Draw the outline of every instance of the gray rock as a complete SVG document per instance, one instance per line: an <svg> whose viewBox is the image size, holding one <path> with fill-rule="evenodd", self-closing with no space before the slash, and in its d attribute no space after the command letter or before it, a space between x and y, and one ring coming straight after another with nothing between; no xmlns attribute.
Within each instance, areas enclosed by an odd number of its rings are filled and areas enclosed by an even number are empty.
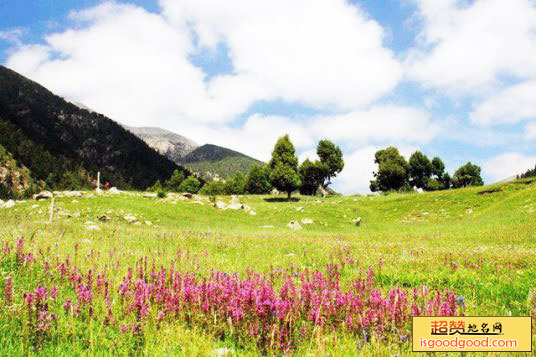
<svg viewBox="0 0 536 357"><path fill-rule="evenodd" d="M98 220L102 222L108 222L110 219L110 217L106 215L100 215L102 216L98 217Z"/></svg>
<svg viewBox="0 0 536 357"><path fill-rule="evenodd" d="M87 225L86 228L87 230L94 231L99 231L101 230L100 227L99 227L96 225Z"/></svg>
<svg viewBox="0 0 536 357"><path fill-rule="evenodd" d="M4 203L3 207L6 208L11 208L15 206L15 201L10 199L9 201L8 199L8 201Z"/></svg>
<svg viewBox="0 0 536 357"><path fill-rule="evenodd" d="M304 207L298 207L297 206L296 211L300 212L303 211Z"/></svg>
<svg viewBox="0 0 536 357"><path fill-rule="evenodd" d="M271 195L278 195L281 193L275 188L273 188L271 192Z"/></svg>
<svg viewBox="0 0 536 357"><path fill-rule="evenodd" d="M216 201L214 204L214 206L215 208L224 210L227 209L227 205L224 202L220 201Z"/></svg>
<svg viewBox="0 0 536 357"><path fill-rule="evenodd" d="M134 223L138 221L137 217L133 215L126 215L122 218L125 218L123 219L130 223Z"/></svg>
<svg viewBox="0 0 536 357"><path fill-rule="evenodd" d="M33 196L34 200L43 200L50 199L54 196L53 195L50 191L43 191Z"/></svg>
<svg viewBox="0 0 536 357"><path fill-rule="evenodd" d="M301 218L301 223L305 225L308 224L313 224L313 220L310 218L303 218L302 220Z"/></svg>
<svg viewBox="0 0 536 357"><path fill-rule="evenodd" d="M287 227L293 230L301 230L302 228L300 224L296 221L290 221L287 225Z"/></svg>
<svg viewBox="0 0 536 357"><path fill-rule="evenodd" d="M111 187L108 191L109 194L120 194L120 191L115 187Z"/></svg>
<svg viewBox="0 0 536 357"><path fill-rule="evenodd" d="M360 225L362 221L361 217L359 217L357 218L352 221L356 226L360 226Z"/></svg>
<svg viewBox="0 0 536 357"><path fill-rule="evenodd" d="M61 194L66 197L82 197L82 192L80 191L63 191Z"/></svg>

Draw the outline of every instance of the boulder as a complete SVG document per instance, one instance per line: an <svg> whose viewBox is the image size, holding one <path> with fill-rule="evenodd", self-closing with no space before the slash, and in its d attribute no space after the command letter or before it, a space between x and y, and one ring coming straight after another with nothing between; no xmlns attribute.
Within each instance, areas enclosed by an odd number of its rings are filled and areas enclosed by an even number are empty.
<svg viewBox="0 0 536 357"><path fill-rule="evenodd" d="M218 209L223 209L223 210L227 209L227 205L223 202L221 201L217 201L214 203L214 207Z"/></svg>
<svg viewBox="0 0 536 357"><path fill-rule="evenodd" d="M80 191L63 191L62 194L63 196L68 197L82 197L82 192Z"/></svg>
<svg viewBox="0 0 536 357"><path fill-rule="evenodd" d="M98 220L102 222L108 222L110 219L110 217L106 215L102 215L98 217Z"/></svg>
<svg viewBox="0 0 536 357"><path fill-rule="evenodd" d="M50 199L54 196L53 195L50 191L41 191L40 193L36 194L33 196L34 200L43 200Z"/></svg>
<svg viewBox="0 0 536 357"><path fill-rule="evenodd" d="M275 188L273 188L271 192L271 195L278 195L281 193Z"/></svg>
<svg viewBox="0 0 536 357"><path fill-rule="evenodd" d="M310 218L303 218L302 220L301 218L301 223L305 225L308 224L313 224L313 220Z"/></svg>
<svg viewBox="0 0 536 357"><path fill-rule="evenodd" d="M293 230L301 230L302 228L300 224L296 221L290 221L287 225L287 227Z"/></svg>
<svg viewBox="0 0 536 357"><path fill-rule="evenodd" d="M9 201L8 199L8 201L4 203L3 207L6 208L13 208L11 207L15 206L15 201L10 199Z"/></svg>
<svg viewBox="0 0 536 357"><path fill-rule="evenodd" d="M120 191L115 187L111 187L108 191L109 194L120 194Z"/></svg>
<svg viewBox="0 0 536 357"><path fill-rule="evenodd" d="M189 199L190 199L194 196L193 195L192 193L186 193L188 192L184 193L183 192L182 197Z"/></svg>
<svg viewBox="0 0 536 357"><path fill-rule="evenodd" d="M357 226L360 226L362 220L361 217L359 217L355 219L351 222Z"/></svg>
<svg viewBox="0 0 536 357"><path fill-rule="evenodd" d="M125 215L123 218L129 223L134 223L138 221L137 217L133 215Z"/></svg>

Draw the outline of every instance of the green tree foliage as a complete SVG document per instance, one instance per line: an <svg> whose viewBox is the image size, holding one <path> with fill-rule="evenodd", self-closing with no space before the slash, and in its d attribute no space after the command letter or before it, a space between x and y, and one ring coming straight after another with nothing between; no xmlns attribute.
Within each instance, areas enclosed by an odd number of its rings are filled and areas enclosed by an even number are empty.
<svg viewBox="0 0 536 357"><path fill-rule="evenodd" d="M224 195L225 194L225 183L222 181L212 181L207 183L203 186L199 192L200 194L208 196Z"/></svg>
<svg viewBox="0 0 536 357"><path fill-rule="evenodd" d="M440 189L443 190L447 190L451 188L452 184L452 180L450 176L446 171L441 177L441 178L442 179L438 180L440 184Z"/></svg>
<svg viewBox="0 0 536 357"><path fill-rule="evenodd" d="M415 151L411 156L409 160L409 169L410 181L411 185L425 190L432 174L433 168L432 164L426 155L419 151Z"/></svg>
<svg viewBox="0 0 536 357"><path fill-rule="evenodd" d="M441 185L437 179L435 178L429 178L427 185L427 190L430 191L436 191L441 189Z"/></svg>
<svg viewBox="0 0 536 357"><path fill-rule="evenodd" d="M435 175L438 180L443 176L445 168L445 166L442 160L438 157L434 157L432 160L431 165L432 163L432 171L433 175Z"/></svg>
<svg viewBox="0 0 536 357"><path fill-rule="evenodd" d="M253 165L249 171L246 178L245 191L251 194L266 194L270 193L272 186L271 186L269 174L267 168L258 166L259 165Z"/></svg>
<svg viewBox="0 0 536 357"><path fill-rule="evenodd" d="M302 184L300 188L300 193L306 195L315 195L320 185L324 184L326 168L318 161L312 162L307 158L299 167L299 172Z"/></svg>
<svg viewBox="0 0 536 357"><path fill-rule="evenodd" d="M536 177L536 165L534 169L530 169L528 170L524 173L518 176L520 177L517 178L525 178Z"/></svg>
<svg viewBox="0 0 536 357"><path fill-rule="evenodd" d="M175 169L172 175L165 185L166 189L171 192L180 192L179 188L180 188L181 183L185 180L185 176L183 172Z"/></svg>
<svg viewBox="0 0 536 357"><path fill-rule="evenodd" d="M276 188L280 191L287 192L288 198L290 200L292 192L299 188L301 186L301 182L298 171L298 159L295 155L295 149L290 140L288 134L279 138L272 153L272 158L269 163L270 173L270 179L272 186Z"/></svg>
<svg viewBox="0 0 536 357"><path fill-rule="evenodd" d="M325 188L331 183L331 179L341 172L344 167L343 155L341 149L332 142L328 140L321 140L317 147L317 154L320 160L320 165L316 164L317 169L322 169L323 175L321 184Z"/></svg>
<svg viewBox="0 0 536 357"><path fill-rule="evenodd" d="M373 173L376 180L371 181L370 188L373 192L379 191L386 192L386 191L399 190L405 186L408 186L409 174L409 165L403 156L399 152L397 148L391 146L383 150L380 150L375 153L375 163L378 164L378 171Z"/></svg>
<svg viewBox="0 0 536 357"><path fill-rule="evenodd" d="M181 184L179 188L180 192L184 192L193 193L193 194L198 193L201 188L201 184L199 180L196 178L191 176L187 178L181 183Z"/></svg>
<svg viewBox="0 0 536 357"><path fill-rule="evenodd" d="M148 189L149 191L156 192L164 191L164 190L163 186L160 180L159 179L149 188Z"/></svg>
<svg viewBox="0 0 536 357"><path fill-rule="evenodd" d="M231 195L239 195L244 193L245 191L246 180L244 176L241 172L237 172L233 177L225 181L224 188L226 194Z"/></svg>
<svg viewBox="0 0 536 357"><path fill-rule="evenodd" d="M479 186L483 185L483 181L481 177L481 169L479 166L475 165L470 162L467 163L456 170L454 175L452 179L452 184L454 188L457 188L471 186Z"/></svg>

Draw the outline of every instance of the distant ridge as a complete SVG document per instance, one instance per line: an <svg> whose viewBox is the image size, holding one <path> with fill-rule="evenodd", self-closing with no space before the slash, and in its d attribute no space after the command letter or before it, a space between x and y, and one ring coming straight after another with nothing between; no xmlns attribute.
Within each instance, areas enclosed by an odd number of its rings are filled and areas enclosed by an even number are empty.
<svg viewBox="0 0 536 357"><path fill-rule="evenodd" d="M187 170L153 150L142 140L112 120L87 108L82 109L80 104L73 104L54 94L39 84L26 78L4 66L0 66L0 143L18 163L28 168L35 179L45 181L50 188L65 187L79 188L83 184L89 185L99 170L103 179L120 188L144 189L154 184L155 180L167 180L177 168L189 174Z"/></svg>

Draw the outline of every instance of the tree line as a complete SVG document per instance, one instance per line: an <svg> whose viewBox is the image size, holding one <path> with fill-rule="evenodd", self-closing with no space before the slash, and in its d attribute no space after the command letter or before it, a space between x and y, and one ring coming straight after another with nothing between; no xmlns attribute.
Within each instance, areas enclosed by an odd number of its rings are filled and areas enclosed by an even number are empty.
<svg viewBox="0 0 536 357"><path fill-rule="evenodd" d="M434 157L431 161L426 155L419 151L414 152L408 161L401 155L396 147L391 146L385 149L375 152L375 162L378 166L378 171L373 173L374 178L370 183L370 190L373 192L404 191L412 191L416 188L428 191L446 190L452 188L457 188L471 186L479 186L483 185L480 167L469 162L457 169L452 178L445 170L445 166L440 157Z"/></svg>
<svg viewBox="0 0 536 357"><path fill-rule="evenodd" d="M246 176L239 172L229 179L222 181L213 181L203 184L194 176L185 177L183 172L175 171L168 181L162 183L158 180L150 190L160 192L167 191L197 193L211 195L268 194L274 188L287 194L287 198L291 199L292 193L299 190L302 195L315 195L320 188L326 190L334 177L344 169L344 163L341 149L329 140L322 140L318 143L317 150L318 160L312 161L308 159L298 166L298 159L295 153L295 148L287 134L278 139L273 150L271 159L265 166L253 165Z"/></svg>

